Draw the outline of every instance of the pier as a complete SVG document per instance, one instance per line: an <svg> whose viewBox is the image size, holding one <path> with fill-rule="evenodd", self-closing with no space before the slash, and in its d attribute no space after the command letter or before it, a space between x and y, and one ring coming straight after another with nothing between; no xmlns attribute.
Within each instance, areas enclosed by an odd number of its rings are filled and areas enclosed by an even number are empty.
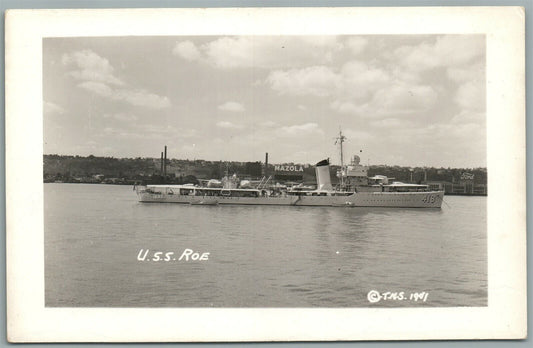
<svg viewBox="0 0 533 348"><path fill-rule="evenodd" d="M445 195L457 195L480 196L487 196L488 192L486 184L478 184L456 183L432 182L427 184L430 189L437 190L443 190L445 193Z"/></svg>

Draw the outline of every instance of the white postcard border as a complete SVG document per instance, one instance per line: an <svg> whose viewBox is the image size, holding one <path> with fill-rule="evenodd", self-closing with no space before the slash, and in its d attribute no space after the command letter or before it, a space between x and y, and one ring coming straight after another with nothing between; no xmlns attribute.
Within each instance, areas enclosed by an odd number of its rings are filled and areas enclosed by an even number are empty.
<svg viewBox="0 0 533 348"><path fill-rule="evenodd" d="M201 341L382 340L428 339L523 338L526 334L526 229L525 120L525 68L524 9L517 7L429 7L424 8L287 8L76 10L11 10L6 15L6 238L8 339L13 342L38 342ZM42 112L42 37L152 35L250 35L411 34L486 34L487 44L487 84L488 224L488 307L478 308L459 307L447 308L365 308L343 309L306 308L302 309L226 308L211 309L123 308L44 308L44 262L42 152L43 137Z"/></svg>

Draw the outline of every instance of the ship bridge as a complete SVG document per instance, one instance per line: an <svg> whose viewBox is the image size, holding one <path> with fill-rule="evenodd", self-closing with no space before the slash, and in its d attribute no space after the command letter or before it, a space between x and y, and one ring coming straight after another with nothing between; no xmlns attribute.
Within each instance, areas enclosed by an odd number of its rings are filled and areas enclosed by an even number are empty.
<svg viewBox="0 0 533 348"><path fill-rule="evenodd" d="M350 164L343 168L339 169L337 173L337 177L342 178L346 185L353 186L364 186L368 185L368 167L360 164L360 156L354 155L351 160Z"/></svg>

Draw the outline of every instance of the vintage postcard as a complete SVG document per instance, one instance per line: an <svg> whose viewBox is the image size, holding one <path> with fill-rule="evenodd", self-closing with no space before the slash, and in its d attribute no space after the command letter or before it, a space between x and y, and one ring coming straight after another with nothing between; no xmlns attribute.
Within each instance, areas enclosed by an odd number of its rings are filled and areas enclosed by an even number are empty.
<svg viewBox="0 0 533 348"><path fill-rule="evenodd" d="M518 339L526 337L525 53L524 10L518 7L436 8L272 8L84 10L12 10L6 14L7 321L9 342L285 341L463 339Z"/></svg>

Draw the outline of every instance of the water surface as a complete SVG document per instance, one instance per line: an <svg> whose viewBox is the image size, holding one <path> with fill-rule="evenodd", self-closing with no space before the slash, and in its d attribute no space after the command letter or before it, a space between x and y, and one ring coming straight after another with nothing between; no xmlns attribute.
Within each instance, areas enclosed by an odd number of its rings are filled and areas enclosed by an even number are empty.
<svg viewBox="0 0 533 348"><path fill-rule="evenodd" d="M442 209L234 206L195 206L175 204L139 203L131 186L76 184L54 184L44 184L45 234L45 304L52 307L310 307L487 306L487 292L486 197L446 196ZM428 292L427 301L391 300L369 303L367 295L370 290L406 293ZM175 252L171 261L138 261L138 253L142 250ZM185 248L201 253L209 252L208 261L178 261Z"/></svg>

